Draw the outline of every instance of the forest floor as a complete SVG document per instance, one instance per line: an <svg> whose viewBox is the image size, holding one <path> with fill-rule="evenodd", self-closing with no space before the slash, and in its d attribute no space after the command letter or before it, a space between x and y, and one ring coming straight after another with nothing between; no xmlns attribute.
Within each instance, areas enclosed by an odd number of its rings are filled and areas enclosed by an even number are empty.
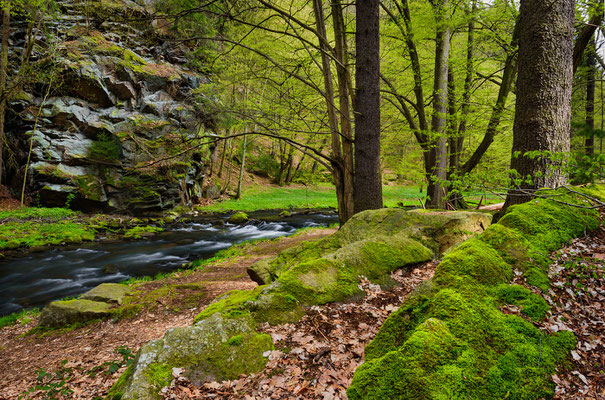
<svg viewBox="0 0 605 400"><path fill-rule="evenodd" d="M142 288L144 292L151 293L167 285L184 285L202 283L203 292L195 304L183 306L185 298L192 294L185 291L156 299L133 318L103 321L62 333L21 336L36 325L37 319L0 329L0 399L16 399L28 389L33 389L22 398L41 399L53 393L58 399L101 399L124 370L126 363L145 341L161 338L168 329L191 324L194 317L220 294L233 289L251 289L257 285L246 276L246 267L261 259L272 257L286 248L333 233L334 229L311 230L300 235L251 245L245 255L219 261L191 274L176 274L163 280L146 283ZM387 290L365 281L361 284L366 295L361 301L312 307L298 323L275 326L263 325L261 329L272 336L275 346L263 371L231 381L209 383L197 388L176 370L172 385L163 391L163 399L344 399L356 367L362 363L364 348L373 338L384 321L420 283L432 277L437 263L431 262L410 269L397 271L392 276L399 284ZM578 336L578 345L567 366L551 377L556 384L555 399L605 399L605 230L602 225L599 230L573 241L552 255L551 275L553 287L546 296L553 309L548 318L537 325L547 333L569 328ZM512 306L504 306L503 312L522 314Z"/></svg>

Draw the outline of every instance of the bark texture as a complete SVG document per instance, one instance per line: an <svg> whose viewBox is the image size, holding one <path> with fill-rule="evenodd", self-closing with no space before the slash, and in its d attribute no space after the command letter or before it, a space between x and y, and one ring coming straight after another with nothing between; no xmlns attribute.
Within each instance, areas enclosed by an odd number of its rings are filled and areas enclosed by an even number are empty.
<svg viewBox="0 0 605 400"><path fill-rule="evenodd" d="M357 88L355 110L355 167L354 206L355 212L382 207L382 189L380 169L380 91L379 82L380 78L379 69L379 0L364 0L356 3L356 84Z"/></svg>
<svg viewBox="0 0 605 400"><path fill-rule="evenodd" d="M546 156L529 157L524 154L534 151L558 153L568 152L570 148L571 93L573 73L573 42L574 0L522 0L520 10L519 33L519 49L516 112L514 126L511 168L517 171L522 178L531 178L531 182L526 179L508 194L505 207L530 200L532 196L527 192L546 187L554 188L566 183L566 178L557 162Z"/></svg>

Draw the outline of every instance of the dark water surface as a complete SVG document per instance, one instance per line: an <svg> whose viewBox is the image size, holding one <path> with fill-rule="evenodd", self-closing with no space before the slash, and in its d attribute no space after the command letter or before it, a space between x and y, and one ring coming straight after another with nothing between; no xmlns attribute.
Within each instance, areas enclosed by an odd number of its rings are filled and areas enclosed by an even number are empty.
<svg viewBox="0 0 605 400"><path fill-rule="evenodd" d="M219 251L246 240L275 238L290 235L300 228L324 226L337 222L337 216L333 214L311 214L309 215L296 215L273 222L255 221L242 225L217 225L202 221L183 224L148 240L112 242L93 242L71 247L54 249L0 262L0 315L5 315L29 307L41 306L60 298L82 294L101 283L122 281L134 276L152 276L160 272L167 272L181 267L183 263L201 258L209 258Z"/></svg>

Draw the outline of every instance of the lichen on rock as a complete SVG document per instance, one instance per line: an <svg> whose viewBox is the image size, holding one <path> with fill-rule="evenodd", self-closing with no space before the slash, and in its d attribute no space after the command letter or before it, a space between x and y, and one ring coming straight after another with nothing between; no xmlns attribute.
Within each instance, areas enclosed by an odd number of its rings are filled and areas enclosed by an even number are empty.
<svg viewBox="0 0 605 400"><path fill-rule="evenodd" d="M172 379L172 368L185 368L186 376L196 385L209 381L231 379L237 378L240 374L256 372L263 368L268 359L263 355L266 351L274 349L270 335L256 333L254 320L248 314L234 318L227 318L219 313L215 314L189 327L174 328L168 331L162 339L145 344L138 353L132 368L111 390L112 397L117 398L121 395L121 400L153 400L161 398L159 392L162 387L168 385Z"/></svg>

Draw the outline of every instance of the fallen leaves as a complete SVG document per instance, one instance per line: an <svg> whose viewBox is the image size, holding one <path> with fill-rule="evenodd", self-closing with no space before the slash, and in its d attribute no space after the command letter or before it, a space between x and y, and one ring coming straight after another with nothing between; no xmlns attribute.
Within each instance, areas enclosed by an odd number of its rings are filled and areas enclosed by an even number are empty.
<svg viewBox="0 0 605 400"><path fill-rule="evenodd" d="M605 230L602 225L599 230L588 236L572 240L570 244L552 255L553 263L550 268L549 275L554 282L553 287L545 297L552 308L552 314L543 328L552 332L570 330L575 333L578 341L577 348L571 352L570 367L552 376L556 386L554 399L595 400L605 399L605 319L603 308L605 301L605 267L603 261L605 257Z"/></svg>
<svg viewBox="0 0 605 400"><path fill-rule="evenodd" d="M263 371L231 381L205 383L199 388L181 376L175 380L168 391L164 395L164 399L246 399L250 400L271 399L303 399L344 400L355 370L363 361L364 348L375 335L384 321L420 283L432 277L435 267L435 263L428 263L410 270L397 271L391 275L400 285L385 290L363 278L359 286L367 294L361 302L352 303L330 304L310 307L306 315L296 324L287 324L275 326L264 325L260 328L273 338L276 349L265 353L269 360Z"/></svg>

